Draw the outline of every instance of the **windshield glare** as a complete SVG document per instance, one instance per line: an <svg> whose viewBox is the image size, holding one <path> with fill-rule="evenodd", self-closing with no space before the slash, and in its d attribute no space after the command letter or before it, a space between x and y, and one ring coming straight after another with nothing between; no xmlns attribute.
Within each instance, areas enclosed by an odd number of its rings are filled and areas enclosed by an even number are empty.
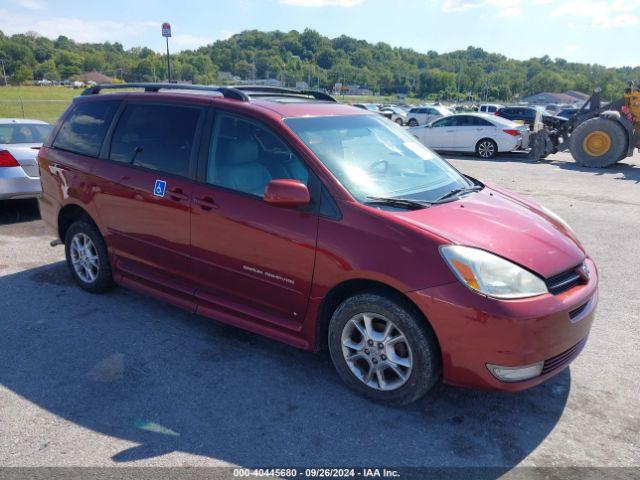
<svg viewBox="0 0 640 480"><path fill-rule="evenodd" d="M356 115L350 116L289 118L285 122L327 167L352 195L361 202L371 201L368 197L408 198L414 200L433 201L454 189L470 187L471 182L438 156L420 143L411 135L394 123L376 115Z"/></svg>

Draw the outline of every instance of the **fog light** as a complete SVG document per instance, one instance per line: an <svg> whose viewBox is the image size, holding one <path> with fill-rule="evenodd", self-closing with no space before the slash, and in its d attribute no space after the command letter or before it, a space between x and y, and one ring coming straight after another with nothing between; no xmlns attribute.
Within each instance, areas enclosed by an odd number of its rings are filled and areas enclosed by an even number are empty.
<svg viewBox="0 0 640 480"><path fill-rule="evenodd" d="M544 362L541 361L534 364L524 366L510 367L497 365L487 364L487 367L492 374L499 380L506 382L516 382L531 379L540 376Z"/></svg>

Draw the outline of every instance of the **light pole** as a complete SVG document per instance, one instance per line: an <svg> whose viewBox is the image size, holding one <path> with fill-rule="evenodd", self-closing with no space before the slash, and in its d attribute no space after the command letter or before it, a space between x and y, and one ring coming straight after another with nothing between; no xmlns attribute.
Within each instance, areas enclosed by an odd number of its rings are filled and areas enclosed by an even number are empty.
<svg viewBox="0 0 640 480"><path fill-rule="evenodd" d="M5 64L4 59L0 59L0 63L2 66L2 72L5 86L8 86L6 73L5 68Z"/></svg>
<svg viewBox="0 0 640 480"><path fill-rule="evenodd" d="M166 41L167 63L168 80L170 84L172 82L171 75L171 67L170 62L169 45L168 40L171 35L171 26L168 22L162 23L162 36L165 37Z"/></svg>

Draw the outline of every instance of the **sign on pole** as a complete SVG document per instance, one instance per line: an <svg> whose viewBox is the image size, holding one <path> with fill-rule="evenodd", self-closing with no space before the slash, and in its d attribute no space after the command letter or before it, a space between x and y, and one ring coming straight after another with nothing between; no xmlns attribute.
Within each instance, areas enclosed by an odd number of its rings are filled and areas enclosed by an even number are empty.
<svg viewBox="0 0 640 480"><path fill-rule="evenodd" d="M170 57L169 50L169 45L168 40L171 35L171 26L168 22L164 22L161 27L162 29L162 36L166 38L167 61L167 66L168 80L170 84L172 82L171 73Z"/></svg>
<svg viewBox="0 0 640 480"><path fill-rule="evenodd" d="M166 22L162 24L162 36L165 37L171 37L171 25L168 23Z"/></svg>

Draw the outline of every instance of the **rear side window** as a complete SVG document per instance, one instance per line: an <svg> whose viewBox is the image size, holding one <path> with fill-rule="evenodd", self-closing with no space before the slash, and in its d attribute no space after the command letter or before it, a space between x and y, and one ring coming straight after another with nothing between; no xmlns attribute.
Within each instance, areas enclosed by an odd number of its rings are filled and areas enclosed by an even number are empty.
<svg viewBox="0 0 640 480"><path fill-rule="evenodd" d="M124 110L119 120L112 139L109 159L116 161L126 163L181 176L188 176L195 136L202 109L195 107L172 105L148 104L130 104Z"/></svg>
<svg viewBox="0 0 640 480"><path fill-rule="evenodd" d="M119 105L118 101L101 101L97 102L84 102L77 105L60 129L53 143L53 147L79 154L96 157L99 152L107 130L110 124L115 112Z"/></svg>
<svg viewBox="0 0 640 480"><path fill-rule="evenodd" d="M490 122L482 118L474 116L469 116L470 125L475 126L492 126L494 125Z"/></svg>

